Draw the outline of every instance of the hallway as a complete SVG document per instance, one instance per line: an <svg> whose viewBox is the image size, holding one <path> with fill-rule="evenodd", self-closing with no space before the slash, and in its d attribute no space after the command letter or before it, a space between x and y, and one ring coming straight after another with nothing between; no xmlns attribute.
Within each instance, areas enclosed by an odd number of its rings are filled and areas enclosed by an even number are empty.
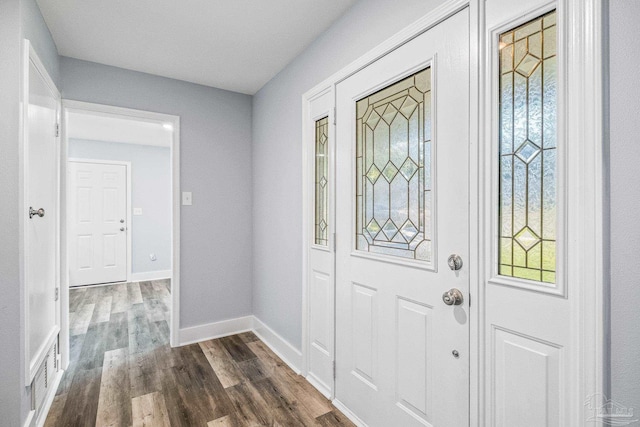
<svg viewBox="0 0 640 427"><path fill-rule="evenodd" d="M251 332L176 348L169 347L169 326L170 282L166 280L112 285L70 290L70 366L62 380L45 425L52 426L292 426L312 425L325 426L352 426L350 422L302 377L297 375Z"/></svg>

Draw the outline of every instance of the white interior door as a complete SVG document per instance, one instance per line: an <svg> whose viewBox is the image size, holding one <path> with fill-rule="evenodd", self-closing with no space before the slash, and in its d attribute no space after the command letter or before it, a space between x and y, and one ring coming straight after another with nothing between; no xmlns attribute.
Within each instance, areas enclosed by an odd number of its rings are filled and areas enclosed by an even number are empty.
<svg viewBox="0 0 640 427"><path fill-rule="evenodd" d="M467 262L469 251L469 176L469 13L465 9L336 85L336 133L337 155L336 178L336 361L337 365L336 398L369 426L409 426L428 425L452 427L469 425L469 278ZM452 289L459 290L463 300L460 305L445 305L443 294ZM449 267L447 257L456 253L464 263L457 271Z"/></svg>
<svg viewBox="0 0 640 427"><path fill-rule="evenodd" d="M70 161L68 171L69 193L69 256L70 286L74 286L127 281L127 166L122 164L107 164Z"/></svg>
<svg viewBox="0 0 640 427"><path fill-rule="evenodd" d="M56 128L58 122L60 109L60 96L50 78L33 52L29 53L28 43L25 52L28 71L25 108L24 179L25 269L26 296L27 352L28 358L26 383L30 383L59 332L58 296L56 290L58 283L57 257L58 239L58 144L59 140Z"/></svg>

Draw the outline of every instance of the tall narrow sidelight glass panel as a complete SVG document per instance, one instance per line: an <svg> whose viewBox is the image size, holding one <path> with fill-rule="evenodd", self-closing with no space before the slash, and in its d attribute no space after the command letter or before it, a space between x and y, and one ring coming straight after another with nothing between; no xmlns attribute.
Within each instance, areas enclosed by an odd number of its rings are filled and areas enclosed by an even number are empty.
<svg viewBox="0 0 640 427"><path fill-rule="evenodd" d="M432 143L431 138L431 69L427 68L356 102L356 246L357 250L430 262L432 258L432 240L433 230L431 158Z"/></svg>
<svg viewBox="0 0 640 427"><path fill-rule="evenodd" d="M556 45L556 12L552 11L500 35L500 61L499 96L500 110L499 133L500 160L499 179L499 275L552 283L556 282L556 229L557 223L556 204L557 70Z"/></svg>
<svg viewBox="0 0 640 427"><path fill-rule="evenodd" d="M328 116L316 121L315 126L315 244L324 246L328 246L328 210L327 206L328 202Z"/></svg>

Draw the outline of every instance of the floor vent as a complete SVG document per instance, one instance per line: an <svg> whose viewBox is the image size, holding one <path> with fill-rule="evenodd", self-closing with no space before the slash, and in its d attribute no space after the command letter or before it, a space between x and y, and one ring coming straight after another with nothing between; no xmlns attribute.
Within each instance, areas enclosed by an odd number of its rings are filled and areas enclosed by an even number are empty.
<svg viewBox="0 0 640 427"><path fill-rule="evenodd" d="M36 412L36 417L40 414L47 395L51 392L52 383L55 378L55 374L58 370L57 353L57 345L54 343L47 353L46 357L37 372L31 386L32 394L32 407Z"/></svg>

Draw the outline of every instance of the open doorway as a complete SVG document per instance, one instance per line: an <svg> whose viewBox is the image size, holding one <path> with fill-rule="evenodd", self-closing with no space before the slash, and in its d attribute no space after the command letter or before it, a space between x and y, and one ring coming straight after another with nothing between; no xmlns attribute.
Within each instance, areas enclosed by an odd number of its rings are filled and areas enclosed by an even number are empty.
<svg viewBox="0 0 640 427"><path fill-rule="evenodd" d="M142 355L147 349L142 341L166 346L175 345L177 338L179 311L179 117L157 113L65 100L63 104L62 193L62 314L61 337L62 365L67 371L58 393L73 380L75 365L82 366L89 362L81 360L88 339L94 348L91 353L102 352L105 358L109 355L110 341L118 337L137 347L129 352Z"/></svg>

